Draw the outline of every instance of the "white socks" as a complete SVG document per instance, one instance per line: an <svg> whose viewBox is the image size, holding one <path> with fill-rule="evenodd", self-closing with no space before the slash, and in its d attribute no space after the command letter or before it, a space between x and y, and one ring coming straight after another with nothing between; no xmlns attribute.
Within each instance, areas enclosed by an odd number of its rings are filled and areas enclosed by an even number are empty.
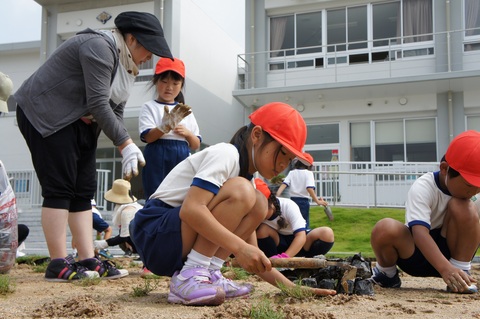
<svg viewBox="0 0 480 319"><path fill-rule="evenodd" d="M197 267L201 267L207 269L210 267L211 261L212 258L206 256L199 253L192 249L190 253L188 254L187 259L182 269L183 270L185 270Z"/></svg>
<svg viewBox="0 0 480 319"><path fill-rule="evenodd" d="M381 272L385 273L386 276L390 278L393 278L397 272L397 268L396 265L389 267L383 267L377 263L376 264L376 268L380 270Z"/></svg>
<svg viewBox="0 0 480 319"><path fill-rule="evenodd" d="M456 260L457 259L450 258L449 262L455 267L465 271L470 271L471 269L471 262L464 262Z"/></svg>
<svg viewBox="0 0 480 319"><path fill-rule="evenodd" d="M225 261L217 257L213 256L211 260L210 267L209 265L209 270L220 270L222 267Z"/></svg>

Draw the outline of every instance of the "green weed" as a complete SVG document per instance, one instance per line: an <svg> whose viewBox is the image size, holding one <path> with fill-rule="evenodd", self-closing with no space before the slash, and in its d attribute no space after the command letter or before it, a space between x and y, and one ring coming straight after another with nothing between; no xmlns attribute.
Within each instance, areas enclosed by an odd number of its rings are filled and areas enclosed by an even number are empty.
<svg viewBox="0 0 480 319"><path fill-rule="evenodd" d="M267 299L263 299L258 302L259 303L254 304L250 310L249 318L254 319L285 319L285 315L281 309L275 309L275 306Z"/></svg>
<svg viewBox="0 0 480 319"><path fill-rule="evenodd" d="M149 293L157 288L159 284L158 278L144 278L143 283L143 284L132 287L133 291L130 296L136 297L140 297L149 295Z"/></svg>
<svg viewBox="0 0 480 319"><path fill-rule="evenodd" d="M2 295L6 295L15 291L15 283L9 275L0 275L0 294Z"/></svg>

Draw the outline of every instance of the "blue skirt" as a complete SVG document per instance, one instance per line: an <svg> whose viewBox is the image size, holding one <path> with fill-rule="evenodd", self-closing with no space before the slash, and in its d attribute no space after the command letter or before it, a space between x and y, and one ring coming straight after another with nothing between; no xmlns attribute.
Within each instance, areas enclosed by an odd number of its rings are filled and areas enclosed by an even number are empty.
<svg viewBox="0 0 480 319"><path fill-rule="evenodd" d="M147 164L142 168L142 180L144 192L144 198L148 200L150 196L154 193L160 184L171 170L180 162L189 156L190 152L187 141L160 139L146 145L143 153Z"/></svg>

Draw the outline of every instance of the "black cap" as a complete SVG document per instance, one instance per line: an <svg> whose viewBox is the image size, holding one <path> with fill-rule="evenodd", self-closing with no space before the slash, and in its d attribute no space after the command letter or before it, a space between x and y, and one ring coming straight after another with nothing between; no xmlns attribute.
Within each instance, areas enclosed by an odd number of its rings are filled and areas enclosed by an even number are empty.
<svg viewBox="0 0 480 319"><path fill-rule="evenodd" d="M123 12L118 15L115 20L116 27L123 33L131 33L144 48L156 55L160 57L166 57L173 60L173 56L170 51L169 47L164 37L164 33L161 25L157 17L151 13L143 12L129 11L127 12Z"/></svg>

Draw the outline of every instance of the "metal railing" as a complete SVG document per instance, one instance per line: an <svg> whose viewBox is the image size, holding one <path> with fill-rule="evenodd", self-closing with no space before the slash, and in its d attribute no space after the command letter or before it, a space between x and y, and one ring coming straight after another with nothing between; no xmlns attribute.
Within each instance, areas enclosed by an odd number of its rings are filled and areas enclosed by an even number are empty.
<svg viewBox="0 0 480 319"><path fill-rule="evenodd" d="M404 207L407 191L416 178L427 172L439 170L439 165L436 161L432 163L418 162L315 162L313 170L316 183L317 196L321 196L332 205L370 207ZM17 207L22 208L31 208L40 207L42 203L41 190L34 169L24 171L7 171L8 176L12 179L11 183L17 198ZM103 195L108 190L110 171L97 169L97 185L96 198L97 204L100 209L106 209L106 204Z"/></svg>
<svg viewBox="0 0 480 319"><path fill-rule="evenodd" d="M43 200L41 193L41 187L36 174L35 170L20 170L16 171L6 171L9 178L16 197L17 207L20 208L34 208L41 207ZM106 206L106 202L103 196L108 189L110 170L97 169L97 188L95 197L98 209L104 209Z"/></svg>
<svg viewBox="0 0 480 319"><path fill-rule="evenodd" d="M374 207L404 207L407 193L414 181L420 176L428 172L437 171L439 168L439 163L435 162L406 162L316 162L314 165L314 172L317 196L321 196L332 205L347 206Z"/></svg>

